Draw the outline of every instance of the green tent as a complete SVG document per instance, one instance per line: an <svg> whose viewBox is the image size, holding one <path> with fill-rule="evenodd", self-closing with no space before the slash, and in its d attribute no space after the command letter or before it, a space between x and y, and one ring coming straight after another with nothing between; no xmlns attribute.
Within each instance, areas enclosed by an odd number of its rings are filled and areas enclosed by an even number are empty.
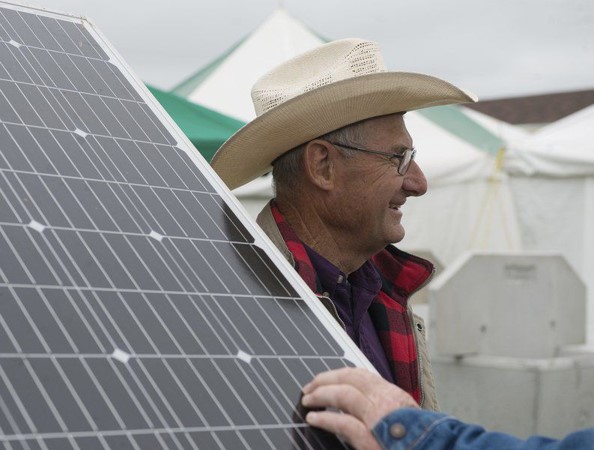
<svg viewBox="0 0 594 450"><path fill-rule="evenodd" d="M162 91L154 87L147 85L150 91L206 160L210 161L217 149L234 133L245 124L240 121L196 104L174 94Z"/></svg>

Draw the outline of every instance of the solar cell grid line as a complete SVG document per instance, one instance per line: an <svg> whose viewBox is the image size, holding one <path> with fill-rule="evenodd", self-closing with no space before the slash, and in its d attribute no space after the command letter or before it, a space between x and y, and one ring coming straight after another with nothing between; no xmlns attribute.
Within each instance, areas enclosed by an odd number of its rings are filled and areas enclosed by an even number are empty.
<svg viewBox="0 0 594 450"><path fill-rule="evenodd" d="M305 426L299 402L301 386L320 370L353 365L371 366L237 202L190 143L97 29L86 19L0 1L0 441L5 449L225 448L346 448L338 439Z"/></svg>

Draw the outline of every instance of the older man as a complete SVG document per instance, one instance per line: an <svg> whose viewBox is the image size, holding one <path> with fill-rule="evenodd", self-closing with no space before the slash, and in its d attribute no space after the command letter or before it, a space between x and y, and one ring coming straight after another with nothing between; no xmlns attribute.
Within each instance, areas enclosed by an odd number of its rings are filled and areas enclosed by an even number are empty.
<svg viewBox="0 0 594 450"><path fill-rule="evenodd" d="M229 187L233 189L272 169L276 196L257 218L259 224L385 379L400 386L425 408L438 409L425 346L421 319L413 315L407 303L409 296L429 281L434 268L430 262L401 251L391 245L404 237L401 208L409 197L423 195L427 188L426 178L414 160L415 152L412 139L405 126L404 113L410 110L436 105L474 101L472 96L444 81L426 75L386 71L377 44L359 39L348 39L329 43L282 64L259 80L251 91L258 117L241 129L222 146L213 159L212 165Z"/></svg>

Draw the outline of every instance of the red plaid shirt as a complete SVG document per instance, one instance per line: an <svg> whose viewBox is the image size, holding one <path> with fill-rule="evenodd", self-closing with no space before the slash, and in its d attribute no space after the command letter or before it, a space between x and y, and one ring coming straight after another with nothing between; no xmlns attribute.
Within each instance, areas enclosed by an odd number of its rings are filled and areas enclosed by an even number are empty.
<svg viewBox="0 0 594 450"><path fill-rule="evenodd" d="M382 278L382 287L379 293L374 299L369 309L369 313L383 348L396 384L411 394L418 403L421 399L419 372L416 347L412 326L407 307L408 297L429 278L433 270L432 264L428 261L401 251L390 245L371 258L371 262ZM274 219L285 242L295 261L295 268L311 290L320 295L321 285L304 245L279 211L274 202L271 202L271 208Z"/></svg>

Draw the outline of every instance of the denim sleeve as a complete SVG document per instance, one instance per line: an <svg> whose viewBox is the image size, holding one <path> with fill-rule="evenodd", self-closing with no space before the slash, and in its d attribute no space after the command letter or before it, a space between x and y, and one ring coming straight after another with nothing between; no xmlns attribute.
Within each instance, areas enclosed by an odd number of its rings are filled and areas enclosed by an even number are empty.
<svg viewBox="0 0 594 450"><path fill-rule="evenodd" d="M467 424L447 415L419 409L402 409L393 412L382 419L373 430L374 435L382 447L387 450L493 450L497 449L518 450L579 450L594 449L594 428L587 429L573 433L560 441L539 436L533 436L524 441L510 435L498 432L488 432L483 428L477 425Z"/></svg>

